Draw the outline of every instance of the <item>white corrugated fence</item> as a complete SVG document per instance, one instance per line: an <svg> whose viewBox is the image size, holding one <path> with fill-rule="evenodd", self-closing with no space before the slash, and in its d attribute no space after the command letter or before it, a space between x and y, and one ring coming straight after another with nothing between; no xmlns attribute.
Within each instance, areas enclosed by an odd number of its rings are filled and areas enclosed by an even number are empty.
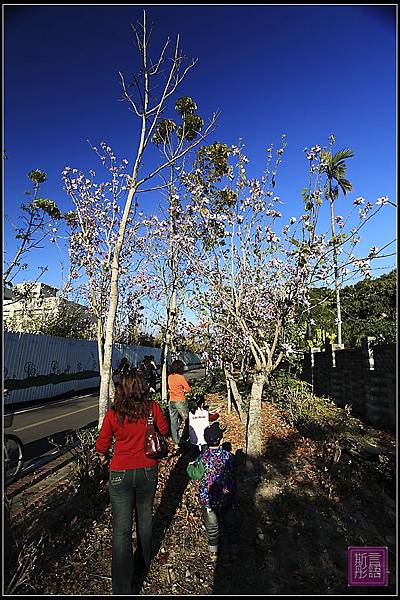
<svg viewBox="0 0 400 600"><path fill-rule="evenodd" d="M33 385L11 389L5 399L5 404L12 404L53 397L68 392L78 391L99 386L99 367L96 341L80 340L34 334L4 332L4 383L7 388L7 380L18 380L19 387L24 380L47 375L65 375L82 373L81 378L42 385ZM160 362L161 349L143 346L129 346L115 343L113 350L113 369L117 367L122 357L126 357L132 366L136 367L141 361L145 355L153 355L157 364ZM187 352L181 352L177 355L185 364L187 368L201 365L201 359L199 355ZM85 372L86 377L82 377Z"/></svg>

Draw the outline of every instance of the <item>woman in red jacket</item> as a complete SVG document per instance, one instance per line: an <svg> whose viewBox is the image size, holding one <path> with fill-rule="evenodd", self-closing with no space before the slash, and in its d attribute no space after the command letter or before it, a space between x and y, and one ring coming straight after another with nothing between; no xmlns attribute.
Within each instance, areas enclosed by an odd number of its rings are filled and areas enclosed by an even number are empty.
<svg viewBox="0 0 400 600"><path fill-rule="evenodd" d="M154 421L161 434L165 435L168 431L168 424L159 405L148 398L148 387L140 376L131 372L124 375L118 385L114 403L105 415L96 444L96 449L103 463L108 460L108 454L113 438L115 438L114 451L110 466L109 491L113 514L112 587L113 595L133 594L137 592L134 581L134 563L132 541L133 514L136 509L137 537L146 569L150 564L152 548L152 514L154 498L157 486L158 466L157 460L148 458L144 452L147 418L151 409L154 417Z"/></svg>

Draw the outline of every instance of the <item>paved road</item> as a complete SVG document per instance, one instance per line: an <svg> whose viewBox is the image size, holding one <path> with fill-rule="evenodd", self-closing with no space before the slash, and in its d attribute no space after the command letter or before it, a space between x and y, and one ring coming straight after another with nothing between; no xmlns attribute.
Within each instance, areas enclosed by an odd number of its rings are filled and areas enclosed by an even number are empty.
<svg viewBox="0 0 400 600"><path fill-rule="evenodd" d="M47 438L51 437L61 447L65 442L69 431L97 422L98 414L98 394L86 394L65 399L53 401L47 401L42 405L19 410L14 413L12 426L6 429L7 433L12 433L20 438L24 446L25 456L25 465L23 474L41 464L59 453ZM204 375L204 369L185 373L188 380L198 379ZM43 457L38 461L38 457Z"/></svg>

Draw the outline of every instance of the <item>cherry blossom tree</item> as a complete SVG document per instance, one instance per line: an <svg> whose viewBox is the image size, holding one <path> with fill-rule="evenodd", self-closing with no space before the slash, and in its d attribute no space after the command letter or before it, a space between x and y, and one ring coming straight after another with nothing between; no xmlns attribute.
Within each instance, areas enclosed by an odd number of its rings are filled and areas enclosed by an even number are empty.
<svg viewBox="0 0 400 600"><path fill-rule="evenodd" d="M124 254L131 252L130 230L135 231L133 212L136 207L138 194L159 189L160 186L151 187L151 181L166 168L178 161L213 130L216 117L215 113L206 127L192 112L181 115L181 121L176 127L180 141L173 155L160 161L152 170L144 171L144 155L150 144L172 126L169 120L163 118L169 100L176 91L192 67L196 64L195 59L187 64L180 48L180 39L178 34L171 58L166 55L171 41L167 40L157 60L152 62L149 53L151 31L147 25L146 12L143 12L143 22L134 31L141 61L141 69L128 84L121 72L120 77L124 98L140 122L136 149L132 163L131 175L126 178L126 194L120 197L116 206L107 207L109 218L115 225L112 236L104 230L104 235L109 236L106 244L108 248L103 250L104 276L97 285L98 298L102 297L101 306L105 308L103 329L99 334L104 341L100 349L102 365L99 402L99 424L101 424L109 403L109 396L111 381L112 348L115 332L115 327L123 270ZM98 232L90 233L84 217L77 221L76 238L84 231L99 240ZM71 185L85 186L83 178ZM86 264L85 268L90 270L89 259L81 258ZM109 287L102 285L109 276ZM100 226L97 214L94 221ZM107 288L106 297L101 296ZM157 96L155 90L160 90Z"/></svg>
<svg viewBox="0 0 400 600"><path fill-rule="evenodd" d="M198 277L198 288L189 302L212 327L223 357L230 364L243 360L250 353L252 364L252 383L247 420L247 448L250 465L256 466L261 450L261 399L265 383L286 356L293 352L292 337L300 315L308 312L310 307L309 290L316 282L327 281L332 277L332 252L354 243L359 229L355 228L349 235L331 236L325 231L321 231L320 212L322 203L321 172L318 166L311 163L309 185L303 193L303 210L300 216L291 216L283 226L278 227L283 218L280 197L275 194L276 178L286 143L284 135L280 147L274 152L272 144L268 149L266 170L260 179L248 178L246 170L247 159L242 148L232 147L230 154L235 161L226 174L224 187L218 187L226 199L221 207L219 195L210 195L207 183L198 172L198 179L188 176L186 182L190 200L185 213L191 216L191 228L198 235L182 236L181 243ZM365 268L364 260L357 260L349 258L350 263L357 268ZM230 372L229 379L234 381L234 373Z"/></svg>
<svg viewBox="0 0 400 600"><path fill-rule="evenodd" d="M184 224L183 197L183 188L182 184L185 166L191 157L188 153L179 161L175 159L182 143L185 139L197 144L205 138L199 138L199 133L203 126L203 120L196 112L197 106L193 99L187 96L178 99L174 107L182 119L182 125L178 127L172 119L165 119L161 121L152 140L159 148L163 159L171 161L168 179L163 177L166 200L166 206L160 203L161 217L155 216L146 221L147 231L147 238L142 248L147 258L148 269L158 281L158 288L163 291L163 311L156 323L162 332L162 355L161 391L163 400L167 400L167 364L169 353L175 355L177 348L176 343L178 323L182 315L181 308L185 300L185 295L191 280L191 274L185 255L180 248L178 230L183 233Z"/></svg>
<svg viewBox="0 0 400 600"><path fill-rule="evenodd" d="M111 269L112 259L122 218L120 206L121 198L126 192L129 176L126 172L128 161L124 158L119 165L112 149L103 141L99 148L93 148L107 174L106 180L96 184L96 173L91 170L87 175L75 168L66 167L63 172L63 178L65 189L73 203L75 209L63 215L70 228L69 242L70 278L66 293L70 292L81 276L84 280L75 288L83 302L90 307L96 319L100 376L104 378L106 369L110 367L105 364L105 333L106 319L110 303ZM126 243L120 255L120 286L121 290L119 308L122 324L126 318L126 306L138 313L139 298L142 288L137 286L135 269L140 268L135 251L135 242L141 222L136 218L136 206L127 219L125 237ZM109 382L111 397L113 393L112 377Z"/></svg>

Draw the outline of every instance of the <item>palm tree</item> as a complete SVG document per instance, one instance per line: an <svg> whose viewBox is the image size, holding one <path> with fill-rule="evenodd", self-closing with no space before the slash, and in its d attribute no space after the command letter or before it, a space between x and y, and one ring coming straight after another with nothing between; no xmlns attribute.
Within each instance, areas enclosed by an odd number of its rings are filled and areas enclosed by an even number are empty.
<svg viewBox="0 0 400 600"><path fill-rule="evenodd" d="M345 196L352 189L352 185L349 180L345 178L347 166L345 161L355 155L351 149L343 149L332 155L330 151L321 152L321 172L325 173L327 178L325 186L325 197L330 201L331 231L333 242L333 257L335 281L336 302L337 314L337 340L338 344L342 345L342 322L341 317L340 286L338 264L337 242L335 234L334 202L339 197L339 187Z"/></svg>

